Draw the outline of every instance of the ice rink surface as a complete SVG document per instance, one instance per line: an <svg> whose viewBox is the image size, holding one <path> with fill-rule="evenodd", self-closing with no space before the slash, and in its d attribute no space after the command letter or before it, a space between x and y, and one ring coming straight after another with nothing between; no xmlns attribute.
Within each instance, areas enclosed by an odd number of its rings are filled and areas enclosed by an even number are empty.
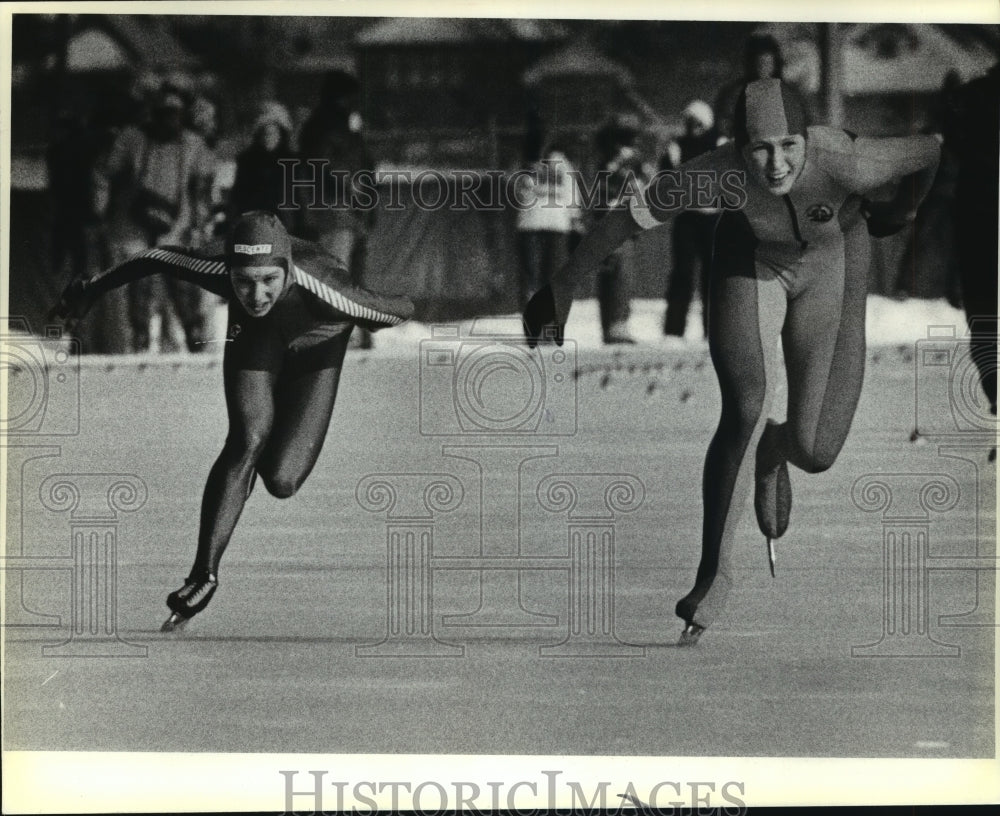
<svg viewBox="0 0 1000 816"><path fill-rule="evenodd" d="M494 400L536 399L518 376L516 355L461 407L497 423L492 434L471 433L457 421L457 397L426 368L426 346L417 344L349 353L333 422L317 467L297 496L280 502L257 485L222 564L220 588L208 610L180 633L160 634L166 593L179 586L193 557L201 490L226 428L218 360L85 361L80 372L80 434L26 441L58 450L8 451L5 696L5 750L122 751L978 758L994 756L994 570L982 568L995 553L995 470L979 435L962 427L944 401L920 395L951 387L955 364L921 369L921 349L911 344L873 346L858 414L845 448L830 472L809 476L793 470L794 503L790 531L778 543L777 577L769 576L764 544L748 510L737 538L740 579L723 614L692 650L674 646L682 626L672 607L693 581L699 550L701 462L719 412L717 389L705 347L644 345L619 351L580 344L561 364L578 373L556 383L551 347L541 365L547 413L535 433L509 433ZM147 494L143 507L93 521L98 512L52 499L52 477L101 492L117 473L135 476ZM71 570L72 531L113 529L118 548L110 562ZM109 601L114 601L112 638L88 630ZM95 650L91 657L60 657L44 647L65 643ZM12 402L32 400L25 376L11 376ZM576 561L573 535L598 531ZM553 482L571 483L576 503L567 506ZM407 530L415 534L416 549L392 549ZM455 370L476 348L468 344L451 359ZM925 432L920 445L908 441L917 421ZM614 481L627 486L617 500L605 491ZM503 557L520 560L521 570L499 568Z"/></svg>

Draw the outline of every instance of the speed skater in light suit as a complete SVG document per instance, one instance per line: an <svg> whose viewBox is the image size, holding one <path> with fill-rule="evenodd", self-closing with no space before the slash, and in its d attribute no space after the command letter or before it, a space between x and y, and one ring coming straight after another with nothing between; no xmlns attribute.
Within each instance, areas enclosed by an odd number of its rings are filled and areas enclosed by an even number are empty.
<svg viewBox="0 0 1000 816"><path fill-rule="evenodd" d="M70 284L52 314L73 323L85 314L97 297L118 286L155 273L166 273L194 283L229 300L228 325L223 364L223 378L230 431L208 477L203 496L196 558L183 587L168 596L169 617L163 631L179 627L206 607L218 587L219 564L258 475L269 493L281 499L294 495L316 463L329 426L348 340L355 324L371 330L398 325L412 316L413 304L405 298L379 295L350 285L348 273L316 244L290 237L276 215L259 211L244 214L233 226L223 250L221 243L198 250L167 246L148 250L110 269Z"/></svg>
<svg viewBox="0 0 1000 816"><path fill-rule="evenodd" d="M640 228L655 228L677 211L715 200L725 209L716 228L709 294L709 348L722 396L721 418L706 455L703 480L702 555L693 589L677 603L676 613L685 623L680 645L692 645L717 617L734 582L733 537L753 487L757 523L767 539L772 574L774 567L773 543L787 528L792 499L788 462L808 473L822 472L832 466L846 439L861 392L865 354L865 312L871 236L891 235L911 222L936 173L941 145L937 137L865 138L827 127L804 127L804 113L779 79L749 82L738 102L735 140L682 165L678 173L662 173L628 206L611 211L580 246L567 265L526 306L524 319L529 345L547 338L561 342L573 294L573 281ZM779 337L783 347L788 386L787 421L779 424L768 418L777 376ZM865 198L897 183L892 200L875 202Z"/></svg>

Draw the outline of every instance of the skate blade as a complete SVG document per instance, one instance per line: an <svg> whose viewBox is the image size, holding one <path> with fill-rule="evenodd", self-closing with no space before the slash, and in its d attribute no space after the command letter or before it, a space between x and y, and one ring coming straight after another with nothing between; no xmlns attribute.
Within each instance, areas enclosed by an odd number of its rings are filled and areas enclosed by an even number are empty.
<svg viewBox="0 0 1000 816"><path fill-rule="evenodd" d="M182 617L176 613L172 613L168 619L162 624L160 631L166 633L183 630L190 619Z"/></svg>
<svg viewBox="0 0 1000 816"><path fill-rule="evenodd" d="M768 554L770 571L772 578L775 577L775 553L774 540L768 537L767 539Z"/></svg>
<svg viewBox="0 0 1000 816"><path fill-rule="evenodd" d="M677 644L680 647L688 647L696 645L701 635L705 631L705 627L699 625L695 623L692 623L687 625L683 631Z"/></svg>

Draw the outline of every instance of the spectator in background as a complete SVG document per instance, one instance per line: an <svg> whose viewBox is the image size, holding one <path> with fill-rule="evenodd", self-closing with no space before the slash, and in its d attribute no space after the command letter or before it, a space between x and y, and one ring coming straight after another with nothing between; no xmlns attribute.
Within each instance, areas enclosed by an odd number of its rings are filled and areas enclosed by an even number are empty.
<svg viewBox="0 0 1000 816"><path fill-rule="evenodd" d="M94 212L105 220L112 265L116 264L146 249L160 245L185 245L200 226L199 219L207 210L207 198L214 170L214 157L201 136L184 127L185 100L176 89L165 85L157 95L149 123L143 126L127 126L117 136L105 161L99 164L94 175ZM188 349L193 352L203 350L205 319L199 290L183 281L172 281L165 287L156 286L151 279L144 279L129 286L128 303L132 350L141 352L149 349L151 318L155 313L160 315L161 347L169 349L169 330L172 305L183 328Z"/></svg>
<svg viewBox="0 0 1000 816"><path fill-rule="evenodd" d="M267 102L253 125L252 143L237 156L234 182L230 195L229 222L234 224L240 214L251 211L266 211L277 215L286 228L292 228L294 210L288 207L282 208L285 193L284 182L284 168L277 162L281 159L293 158L291 139L293 128L291 119L285 107L276 102Z"/></svg>
<svg viewBox="0 0 1000 816"><path fill-rule="evenodd" d="M956 308L961 308L961 287L955 242L955 198L959 164L954 145L944 144L934 183L918 213L911 234L907 235L906 248L895 279L885 293L896 296L938 297L943 296ZM962 81L956 71L949 71L946 75L938 98L930 110L926 124L919 131L924 134L940 134L945 130L948 106Z"/></svg>
<svg viewBox="0 0 1000 816"><path fill-rule="evenodd" d="M600 187L602 194L598 199L597 210L601 212L618 207L621 203L641 190L653 175L651 168L645 166L636 144L640 129L638 119L631 115L617 115L604 125L595 136L598 156L598 171L601 175ZM635 344L627 326L631 311L633 243L628 241L600 262L597 275L597 293L604 344Z"/></svg>
<svg viewBox="0 0 1000 816"><path fill-rule="evenodd" d="M971 337L970 343L971 355L979 371L981 384L989 403L992 414L996 416L997 390L998 275L997 270L998 224L999 217L997 192L1000 180L1000 63L996 63L987 74L960 87L953 95L945 122L945 144L959 162L955 193L954 215L963 304Z"/></svg>
<svg viewBox="0 0 1000 816"><path fill-rule="evenodd" d="M218 141L218 108L215 102L206 96L197 95L191 103L187 123L189 128L203 138L208 148L214 151Z"/></svg>
<svg viewBox="0 0 1000 816"><path fill-rule="evenodd" d="M92 222L91 203L91 178L99 146L83 118L68 111L62 111L56 119L52 139L46 151L46 161L51 214L50 269L54 280L58 281L62 276L65 262L69 261L71 278L83 277L87 272L88 252L87 226Z"/></svg>
<svg viewBox="0 0 1000 816"><path fill-rule="evenodd" d="M300 208L300 237L317 242L328 253L341 260L350 273L352 283L357 286L363 285L367 253L367 238L374 224L375 210L373 206L363 206L359 196L357 178L359 173L370 173L374 180L375 162L367 147L362 134L362 122L358 107L359 81L351 74L338 69L326 74L318 105L303 126L299 139L300 155L304 162L314 159L327 160L327 180L324 197L317 194L313 199L321 206ZM369 349L372 345L371 333L358 326L358 346Z"/></svg>
<svg viewBox="0 0 1000 816"><path fill-rule="evenodd" d="M716 98L714 108L718 131L722 138L728 140L733 138L733 126L736 103L744 86L750 81L772 78L783 79L784 63L780 45L774 37L764 34L755 34L748 38L745 47L743 77L724 86ZM786 83L786 93L794 98L794 103L805 111L807 125L812 124L812 116L807 102L797 90Z"/></svg>
<svg viewBox="0 0 1000 816"><path fill-rule="evenodd" d="M686 210L675 217L672 230L673 265L670 272L666 296L666 310L664 324L664 335L683 338L686 331L687 319L693 295L696 290L700 293L703 331L707 338L707 291L715 228L720 210L716 208ZM660 171L677 170L681 165L718 147L720 137L714 127L713 111L706 102L696 99L688 103L683 112L685 133L669 146L661 161Z"/></svg>
<svg viewBox="0 0 1000 816"><path fill-rule="evenodd" d="M222 220L225 216L221 193L216 184L217 157L215 152L219 137L218 112L218 105L207 96L199 94L194 97L189 106L187 121L187 127L202 138L211 154L212 175L201 181L201 185L204 189L203 194L197 196L195 200L196 209L192 232L188 241L188 246L200 246L210 241L215 237L217 222ZM199 292L200 296L204 299L204 292Z"/></svg>
<svg viewBox="0 0 1000 816"><path fill-rule="evenodd" d="M551 144L539 153L525 155L530 173L519 176L516 191L518 210L516 223L521 270L520 307L524 306L530 297L550 280L552 274L568 260L572 235L583 231L579 191L573 174L574 170L561 145Z"/></svg>

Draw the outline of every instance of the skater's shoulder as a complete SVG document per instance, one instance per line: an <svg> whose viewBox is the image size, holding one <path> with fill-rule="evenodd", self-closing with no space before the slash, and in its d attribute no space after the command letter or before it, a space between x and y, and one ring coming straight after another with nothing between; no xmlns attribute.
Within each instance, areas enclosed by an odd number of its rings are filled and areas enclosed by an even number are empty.
<svg viewBox="0 0 1000 816"><path fill-rule="evenodd" d="M806 132L808 149L818 155L822 155L829 159L834 159L845 156L852 156L855 152L857 135L847 130L825 126L809 126Z"/></svg>
<svg viewBox="0 0 1000 816"><path fill-rule="evenodd" d="M300 274L304 274L323 283L331 284L344 282L350 278L345 263L339 258L327 252L317 243L290 235L292 261L294 269Z"/></svg>

